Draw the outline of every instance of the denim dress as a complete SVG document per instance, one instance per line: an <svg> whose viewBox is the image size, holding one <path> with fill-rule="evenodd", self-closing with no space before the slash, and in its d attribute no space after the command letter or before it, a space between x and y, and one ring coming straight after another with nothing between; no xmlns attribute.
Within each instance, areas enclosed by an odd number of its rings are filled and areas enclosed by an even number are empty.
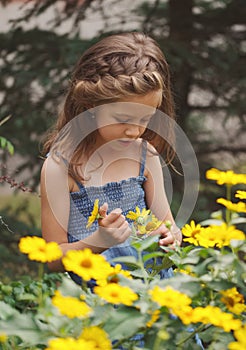
<svg viewBox="0 0 246 350"><path fill-rule="evenodd" d="M143 140L142 145L140 164L140 171L138 177L132 177L116 182L110 182L98 187L94 186L86 187L81 183L77 183L79 191L70 193L70 212L68 228L68 242L73 242L84 239L97 230L98 226L97 220L94 222L91 227L87 229L86 227L88 219L92 212L95 200L99 198L99 206L106 202L108 203L108 210L109 212L116 208L122 208L122 214L126 216L129 211L135 211L137 205L140 209L147 208L143 186L143 185L146 180L144 173L147 149L147 142ZM116 265L112 260L117 257L126 256L135 256L137 259L137 251L131 246L130 237L125 242L112 247L101 253L111 265ZM163 269L160 273L160 278L167 278L172 276L172 268L168 269ZM81 278L73 273L69 273L71 277L76 283L81 285ZM121 264L124 269L129 269L123 263ZM131 219L127 221L131 224Z"/></svg>

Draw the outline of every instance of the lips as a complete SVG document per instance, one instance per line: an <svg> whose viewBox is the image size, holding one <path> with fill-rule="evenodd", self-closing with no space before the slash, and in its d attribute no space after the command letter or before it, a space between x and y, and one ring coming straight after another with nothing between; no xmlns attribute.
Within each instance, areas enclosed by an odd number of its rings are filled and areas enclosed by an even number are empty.
<svg viewBox="0 0 246 350"><path fill-rule="evenodd" d="M119 143L124 146L128 146L128 145L132 144L133 141L129 140L118 140Z"/></svg>

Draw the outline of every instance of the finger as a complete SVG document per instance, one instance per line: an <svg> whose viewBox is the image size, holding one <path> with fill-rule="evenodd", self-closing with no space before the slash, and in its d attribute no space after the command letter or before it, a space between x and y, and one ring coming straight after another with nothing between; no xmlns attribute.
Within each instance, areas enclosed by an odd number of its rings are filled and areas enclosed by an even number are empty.
<svg viewBox="0 0 246 350"><path fill-rule="evenodd" d="M150 235L156 235L165 236L169 231L166 227L166 226L162 224L162 225L159 226L156 230L152 231Z"/></svg>
<svg viewBox="0 0 246 350"><path fill-rule="evenodd" d="M114 213L112 214L113 218L114 221L110 222L109 220L111 219L111 213L109 218L108 216L106 219L105 218L103 224L105 224L106 223L108 228L118 228L120 229L122 225L126 222L125 217L122 215L116 216L116 214Z"/></svg>
<svg viewBox="0 0 246 350"><path fill-rule="evenodd" d="M100 221L100 225L105 227L117 227L116 221L118 220L121 215L122 212L121 209L117 208L118 209L115 209L111 212L104 218ZM113 226L112 225L113 223Z"/></svg>
<svg viewBox="0 0 246 350"><path fill-rule="evenodd" d="M99 212L100 216L105 217L106 217L108 208L108 204L106 202L99 208Z"/></svg>
<svg viewBox="0 0 246 350"><path fill-rule="evenodd" d="M159 244L165 246L169 245L174 243L174 237L170 234L169 233L166 237L159 240Z"/></svg>
<svg viewBox="0 0 246 350"><path fill-rule="evenodd" d="M126 220L119 230L120 237L120 241L123 242L128 239L132 232L128 223L127 224Z"/></svg>

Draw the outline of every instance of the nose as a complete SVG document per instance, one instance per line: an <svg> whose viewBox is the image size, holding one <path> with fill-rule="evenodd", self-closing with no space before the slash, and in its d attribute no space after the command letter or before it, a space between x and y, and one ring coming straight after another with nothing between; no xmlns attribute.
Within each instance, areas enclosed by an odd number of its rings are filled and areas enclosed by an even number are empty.
<svg viewBox="0 0 246 350"><path fill-rule="evenodd" d="M127 124L125 131L125 135L128 137L133 138L138 138L141 134L141 130L140 132L141 127L138 125L131 124Z"/></svg>

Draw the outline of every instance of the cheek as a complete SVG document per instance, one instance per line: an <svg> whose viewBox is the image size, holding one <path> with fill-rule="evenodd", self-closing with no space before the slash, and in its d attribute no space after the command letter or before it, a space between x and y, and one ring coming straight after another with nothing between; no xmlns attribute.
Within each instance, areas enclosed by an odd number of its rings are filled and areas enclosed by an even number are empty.
<svg viewBox="0 0 246 350"><path fill-rule="evenodd" d="M98 131L101 136L110 137L112 138L113 137L121 134L122 132L121 128L113 125L109 125L107 126L103 126L98 128Z"/></svg>

